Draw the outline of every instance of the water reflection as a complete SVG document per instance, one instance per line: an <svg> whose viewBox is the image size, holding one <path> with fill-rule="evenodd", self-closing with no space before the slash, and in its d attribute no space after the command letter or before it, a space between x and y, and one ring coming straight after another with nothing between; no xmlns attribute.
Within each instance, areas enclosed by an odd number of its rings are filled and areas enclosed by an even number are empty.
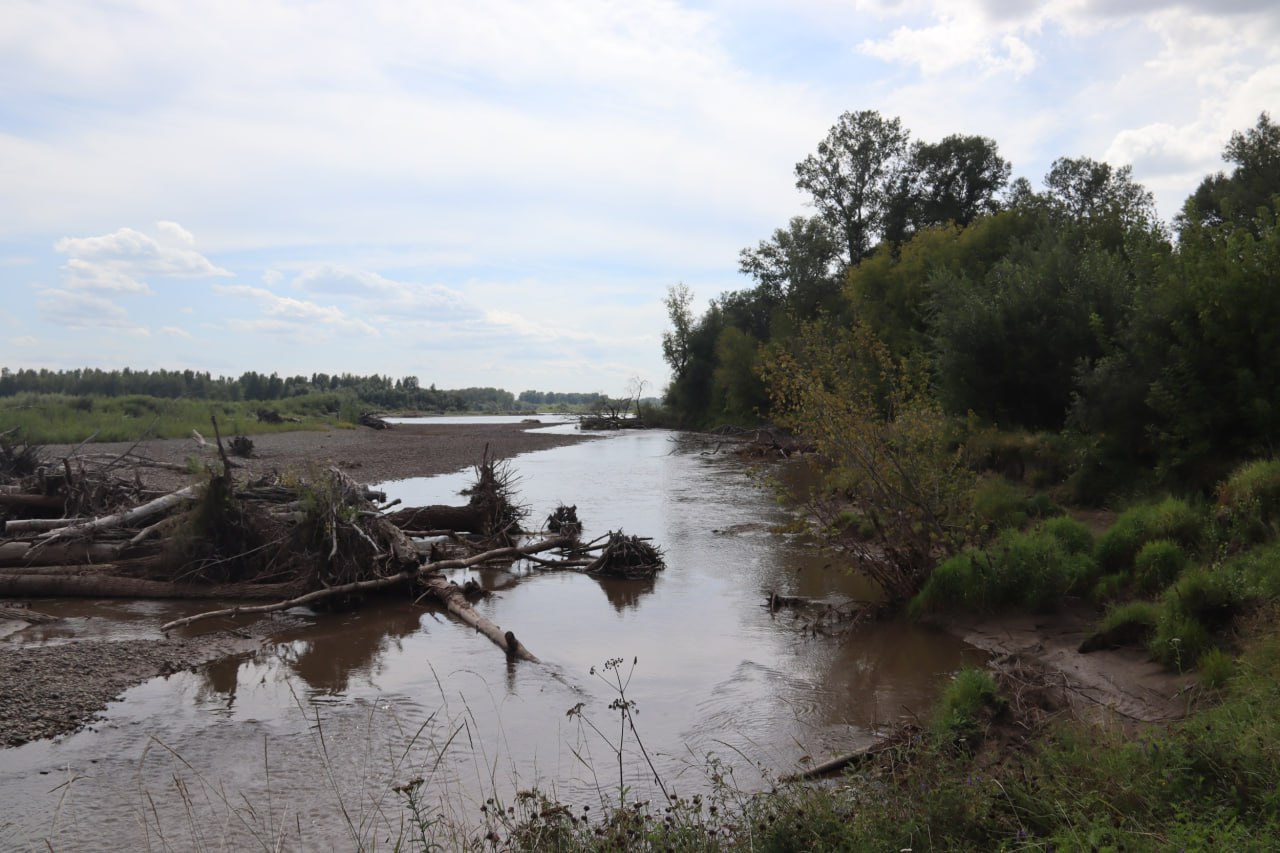
<svg viewBox="0 0 1280 853"><path fill-rule="evenodd" d="M301 677L314 692L333 696L345 694L354 675L371 679L380 672L389 653L403 651L402 639L418 633L424 609L401 602L369 602L360 610L334 617L318 619L315 624L284 633L276 647L277 653L293 673Z"/></svg>
<svg viewBox="0 0 1280 853"><path fill-rule="evenodd" d="M957 641L903 621L867 625L846 639L797 632L795 621L764 606L770 592L830 600L867 599L875 590L845 570L840 559L768 531L788 520L730 456L705 457L653 433L629 433L519 457L520 497L538 519L562 503L577 503L589 538L618 528L653 538L665 551L667 568L646 582L600 579L569 571L484 567L450 576L460 584L470 577L495 594L476 602L476 609L517 636L545 665L517 664L482 637L426 603L370 600L359 612L317 614L294 610L271 648L134 688L94 731L0 753L0 802L23 837L42 838L66 811L45 776L110 760L110 772L86 774L76 784L74 831L56 849L128 849L147 846L127 805L144 792L156 803L153 820L184 827L189 803L173 793L178 780L265 802L263 769L269 762L276 807L301 816L306 849L350 848L333 788L343 786L354 800L419 775L430 778L428 795L464 799L459 815L488 798L535 786L579 803L597 800L599 777L579 759L595 737L564 716L575 705L597 724L616 723L615 693L589 674L611 657L639 660L627 692L643 712L636 720L658 772L691 794L706 778L689 770L712 752L737 767L748 763L787 773L804 754L820 760L869 738L877 725L928 708L944 677L975 653ZM66 613L87 630L131 636L151 631L187 606L165 603L147 611L121 611L118 628L109 628L115 603ZM409 505L449 503L471 478L468 474L383 484L389 495ZM642 757L627 755L627 784L650 791L653 776ZM230 826L236 815L210 814ZM152 746L158 740L182 760Z"/></svg>

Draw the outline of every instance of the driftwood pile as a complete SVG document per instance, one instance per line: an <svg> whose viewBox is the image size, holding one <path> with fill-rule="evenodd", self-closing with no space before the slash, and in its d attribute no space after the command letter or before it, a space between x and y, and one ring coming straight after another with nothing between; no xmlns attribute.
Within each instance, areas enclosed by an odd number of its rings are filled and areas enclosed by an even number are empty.
<svg viewBox="0 0 1280 853"><path fill-rule="evenodd" d="M0 436L0 597L67 596L256 600L274 603L235 606L181 619L162 627L167 631L206 618L268 612L303 605L346 608L375 591L432 597L517 659L537 660L509 631L504 631L470 608L463 590L440 573L447 569L511 564L522 559L539 569L570 569L600 577L645 578L662 568L661 552L644 539L615 532L583 544L575 508L557 510L561 520L542 537L526 539L520 526L528 511L513 500L515 477L505 463L484 453L465 506L431 506L387 512L386 498L331 468L302 478L273 475L254 480L239 477L218 437L221 465L208 466L193 484L164 495L146 490L134 468L133 480L117 476L129 454L100 462L91 456L49 461L35 448L14 445Z"/></svg>
<svg viewBox="0 0 1280 853"><path fill-rule="evenodd" d="M755 459L779 459L816 453L816 444L766 427L746 428L725 425L703 437L702 442L708 449L701 451L705 455L715 455L724 450L742 458Z"/></svg>

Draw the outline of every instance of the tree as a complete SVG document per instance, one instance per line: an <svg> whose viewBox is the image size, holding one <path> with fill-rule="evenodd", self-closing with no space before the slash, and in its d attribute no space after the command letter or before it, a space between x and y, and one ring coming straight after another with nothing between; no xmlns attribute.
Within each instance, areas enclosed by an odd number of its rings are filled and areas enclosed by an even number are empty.
<svg viewBox="0 0 1280 853"><path fill-rule="evenodd" d="M777 229L769 240L760 241L755 248L742 249L739 256L739 271L757 281L757 288L770 297L774 304L785 304L797 317L810 319L820 308L829 306L839 293L838 279L835 267L840 255L839 246L829 225L821 216L807 217L792 217L786 228Z"/></svg>
<svg viewBox="0 0 1280 853"><path fill-rule="evenodd" d="M1045 179L1047 198L1053 208L1071 220L1086 222L1104 220L1114 221L1123 227L1149 224L1155 218L1153 195L1132 179L1132 166L1126 166L1116 169L1109 164L1086 157L1076 158L1061 157L1055 161Z"/></svg>
<svg viewBox="0 0 1280 853"><path fill-rule="evenodd" d="M663 333L662 345L664 358L670 366L676 379L683 375L688 365L690 354L690 339L694 320L690 306L692 301L692 293L686 284L680 283L668 288L667 296L664 300L673 329Z"/></svg>
<svg viewBox="0 0 1280 853"><path fill-rule="evenodd" d="M795 166L796 187L810 193L818 212L843 239L846 265L856 266L870 251L882 235L892 201L900 193L907 165L909 135L897 118L885 119L877 111L845 112L818 146L816 154L810 155Z"/></svg>
<svg viewBox="0 0 1280 853"><path fill-rule="evenodd" d="M982 215L994 213L1001 208L997 196L1009 181L1011 165L999 155L997 143L988 137L972 135L951 135L936 143L916 143L911 152L911 224L916 228L942 225L949 222L964 227Z"/></svg>
<svg viewBox="0 0 1280 853"><path fill-rule="evenodd" d="M1192 226L1212 226L1226 222L1251 223L1261 208L1274 207L1276 195L1280 195L1280 128L1271 119L1268 113L1262 112L1254 127L1242 132L1234 132L1223 153L1223 159L1236 165L1230 177L1221 172L1205 178L1195 192L1186 202L1178 222L1181 231L1188 232Z"/></svg>
<svg viewBox="0 0 1280 853"><path fill-rule="evenodd" d="M849 328L806 327L793 341L793 349L771 348L761 369L781 423L814 441L826 461L821 477L810 483L810 505L852 556L857 568L883 589L888 605L901 605L920 589L938 559L958 550L965 540L973 477L951 439L947 418L931 394L925 374L918 366L894 357L864 322ZM850 515L857 518L868 535L848 535Z"/></svg>

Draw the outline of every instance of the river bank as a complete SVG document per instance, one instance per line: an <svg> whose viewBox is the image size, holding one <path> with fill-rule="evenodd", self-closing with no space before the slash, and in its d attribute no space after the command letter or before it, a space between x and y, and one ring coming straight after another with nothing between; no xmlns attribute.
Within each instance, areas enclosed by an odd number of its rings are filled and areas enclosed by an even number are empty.
<svg viewBox="0 0 1280 853"><path fill-rule="evenodd" d="M126 689L154 677L190 669L221 658L257 649L272 632L267 620L237 628L236 633L218 632L201 636L123 640L67 638L52 644L32 643L25 621L0 618L0 748L71 733L83 727ZM246 479L265 473L337 467L357 481L369 484L451 473L478 462L486 450L500 458L576 443L590 436L531 432L534 424L398 424L389 430L341 429L279 433L254 436L255 455L237 461ZM184 465L193 458L214 462L217 449L199 445L194 438L44 447L44 458L105 457L131 455L167 465ZM148 487L166 492L186 485L191 476L174 470L125 462L120 470L139 477Z"/></svg>
<svg viewBox="0 0 1280 853"><path fill-rule="evenodd" d="M593 435L537 432L538 424L499 423L449 424L414 423L378 430L363 427L314 431L301 430L252 436L254 452L251 458L233 460L249 474L335 466L358 482L369 484L450 473L479 462L487 448L496 459L593 439ZM195 438L46 446L43 454L49 458L85 456L108 457L128 454L168 465L184 466L192 459L212 462L217 458L212 435L205 435L203 445ZM157 468L137 467L145 483L163 491L185 485L189 476L181 472ZM121 464L126 471L131 467L126 461Z"/></svg>

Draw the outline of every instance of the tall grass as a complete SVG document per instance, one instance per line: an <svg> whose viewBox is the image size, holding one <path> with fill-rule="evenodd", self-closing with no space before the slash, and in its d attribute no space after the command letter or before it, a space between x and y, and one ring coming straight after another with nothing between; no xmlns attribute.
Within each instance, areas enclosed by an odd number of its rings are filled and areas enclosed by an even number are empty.
<svg viewBox="0 0 1280 853"><path fill-rule="evenodd" d="M92 438L97 441L131 441L152 438L176 438L190 436L193 429L209 434L211 417L217 417L223 434L257 434L305 429L322 429L354 422L358 416L359 402L339 394L319 394L268 403L256 402L217 402L187 399L167 399L135 395L119 397L74 397L63 395L20 394L0 401L0 431L14 429L24 442L35 444L60 444L77 443ZM255 413L260 409L267 409L299 420L276 423L260 422Z"/></svg>

